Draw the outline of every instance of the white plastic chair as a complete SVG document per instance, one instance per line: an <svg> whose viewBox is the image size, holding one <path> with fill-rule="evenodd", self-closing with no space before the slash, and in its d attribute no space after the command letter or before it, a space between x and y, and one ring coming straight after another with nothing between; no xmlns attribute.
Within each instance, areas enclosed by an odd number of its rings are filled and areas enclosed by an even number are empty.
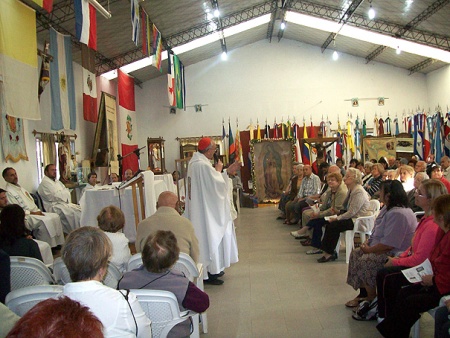
<svg viewBox="0 0 450 338"><path fill-rule="evenodd" d="M41 261L37 259L29 257L17 256L10 256L11 268L11 291L31 286L40 285L48 285L55 284L55 281L50 271L45 264Z"/></svg>
<svg viewBox="0 0 450 338"><path fill-rule="evenodd" d="M53 267L53 271L55 278L56 282L61 285L64 285L68 283L72 282L69 272L61 257L55 259ZM103 284L112 288L116 289L118 282L122 276L121 272L118 269L115 265L110 262L108 264L108 270L106 275L103 281Z"/></svg>
<svg viewBox="0 0 450 338"><path fill-rule="evenodd" d="M420 338L420 317L415 323L412 328L411 331L411 337L414 338ZM427 311L433 318L435 317L435 313L439 307L436 307Z"/></svg>
<svg viewBox="0 0 450 338"><path fill-rule="evenodd" d="M337 245L336 252L339 252L339 250L341 239L345 239L346 253L346 262L348 265L351 252L354 248L354 237L355 233L360 233L361 243L364 243L366 239L366 235L369 236L371 235L374 225L376 219L380 210L380 202L377 200L370 200L370 206L373 211L373 215L358 217L355 222L353 230L348 230L340 234L340 238ZM366 230L365 231L359 230L364 226Z"/></svg>
<svg viewBox="0 0 450 338"><path fill-rule="evenodd" d="M12 311L19 316L22 316L33 307L38 303L46 299L55 297L63 292L63 286L57 285L38 285L34 286L31 286L15 290L10 292L6 297L5 305Z"/></svg>
<svg viewBox="0 0 450 338"><path fill-rule="evenodd" d="M196 265L194 261L188 254L180 252L179 258L173 267L173 269L181 272L192 282L201 290L204 291L203 276L203 266L200 262ZM193 317L194 327L194 331L191 335L192 338L199 338L199 323L201 318L202 328L202 332L206 334L208 331L207 313L204 312L200 314Z"/></svg>
<svg viewBox="0 0 450 338"><path fill-rule="evenodd" d="M180 312L178 302L176 297L172 292L159 290L139 289L131 289L130 292L135 294L144 312L151 321L152 333L152 338L165 338L173 327L195 315L197 313L190 311L186 311Z"/></svg>
<svg viewBox="0 0 450 338"><path fill-rule="evenodd" d="M132 255L129 260L128 262L127 269L126 271L128 272L138 268L143 265L142 258L142 254L140 253L135 253L137 254Z"/></svg>

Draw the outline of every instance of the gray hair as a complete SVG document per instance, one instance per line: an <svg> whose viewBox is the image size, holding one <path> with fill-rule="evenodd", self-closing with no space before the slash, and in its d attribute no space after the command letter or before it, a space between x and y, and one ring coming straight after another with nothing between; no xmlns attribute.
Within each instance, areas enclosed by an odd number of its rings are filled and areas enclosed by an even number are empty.
<svg viewBox="0 0 450 338"><path fill-rule="evenodd" d="M361 185L362 183L362 175L361 171L355 168L350 167L350 168L347 169L347 173L350 173L354 177L355 183Z"/></svg>

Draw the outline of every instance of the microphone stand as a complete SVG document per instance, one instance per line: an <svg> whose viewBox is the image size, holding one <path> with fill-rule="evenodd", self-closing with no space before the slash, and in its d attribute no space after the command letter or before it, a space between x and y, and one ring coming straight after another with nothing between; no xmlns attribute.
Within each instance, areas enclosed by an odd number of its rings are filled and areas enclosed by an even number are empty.
<svg viewBox="0 0 450 338"><path fill-rule="evenodd" d="M138 158L138 169L135 175L141 172L142 171L140 168L140 150L144 149L145 147L144 145L143 147L134 149L134 150L127 154L123 156L122 157L119 153L117 156L117 158L119 162L119 169L120 177L122 177L123 165L122 160L127 157L133 154L135 154Z"/></svg>

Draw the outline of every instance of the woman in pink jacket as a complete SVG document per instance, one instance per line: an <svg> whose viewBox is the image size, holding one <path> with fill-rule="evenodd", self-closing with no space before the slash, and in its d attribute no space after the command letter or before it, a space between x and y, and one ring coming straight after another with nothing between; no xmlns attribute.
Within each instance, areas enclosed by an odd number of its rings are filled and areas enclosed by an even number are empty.
<svg viewBox="0 0 450 338"><path fill-rule="evenodd" d="M377 276L378 318L384 318L388 316L394 305L397 294L402 287L410 284L403 275L401 270L415 266L420 264L430 257L431 252L435 245L439 242L442 232L439 232L439 226L434 222L434 218L431 207L433 200L442 195L447 194L447 190L441 182L437 180L424 180L415 192L415 196L416 204L424 210L425 214L418 225L409 248L397 257L389 257L384 268L378 271Z"/></svg>

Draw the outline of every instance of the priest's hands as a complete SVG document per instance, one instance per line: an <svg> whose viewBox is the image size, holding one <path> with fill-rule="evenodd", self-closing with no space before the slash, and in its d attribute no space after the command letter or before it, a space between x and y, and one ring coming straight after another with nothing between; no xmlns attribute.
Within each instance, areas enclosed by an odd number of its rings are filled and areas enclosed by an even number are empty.
<svg viewBox="0 0 450 338"><path fill-rule="evenodd" d="M230 165L229 166L227 169L227 173L231 174L232 175L236 175L241 166L241 162L237 160L235 162Z"/></svg>
<svg viewBox="0 0 450 338"><path fill-rule="evenodd" d="M214 166L215 170L220 173L222 172L223 166L223 162L219 159L217 163Z"/></svg>

